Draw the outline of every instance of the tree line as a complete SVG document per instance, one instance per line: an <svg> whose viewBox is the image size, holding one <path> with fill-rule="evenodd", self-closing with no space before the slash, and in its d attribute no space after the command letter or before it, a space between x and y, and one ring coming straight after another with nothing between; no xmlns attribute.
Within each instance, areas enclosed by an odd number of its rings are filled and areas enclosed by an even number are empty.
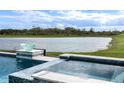
<svg viewBox="0 0 124 93"><path fill-rule="evenodd" d="M35 36L39 35L37 36L42 35L40 36L47 35L52 36L52 35L56 36L58 35L69 36L73 35L78 36L109 36L116 35L124 33L124 31L116 31L118 30L110 31L96 31L92 28L88 30L84 29L86 28L82 29L78 29L71 27L67 27L63 29L57 28L46 28L34 27L30 29L1 29L0 31L0 35L30 35Z"/></svg>

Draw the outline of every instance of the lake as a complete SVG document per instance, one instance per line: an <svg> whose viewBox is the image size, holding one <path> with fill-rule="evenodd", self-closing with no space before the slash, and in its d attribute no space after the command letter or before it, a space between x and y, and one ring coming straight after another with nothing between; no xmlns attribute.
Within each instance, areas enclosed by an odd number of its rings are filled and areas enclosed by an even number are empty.
<svg viewBox="0 0 124 93"><path fill-rule="evenodd" d="M19 44L22 43L32 43L36 44L37 49L38 48L42 48L41 49L43 48L47 50L49 52L93 52L98 50L102 50L107 48L112 39L113 38L105 37L75 37L69 38L71 37L67 38L63 37L64 38L0 38L0 49L4 49L11 50L19 49Z"/></svg>

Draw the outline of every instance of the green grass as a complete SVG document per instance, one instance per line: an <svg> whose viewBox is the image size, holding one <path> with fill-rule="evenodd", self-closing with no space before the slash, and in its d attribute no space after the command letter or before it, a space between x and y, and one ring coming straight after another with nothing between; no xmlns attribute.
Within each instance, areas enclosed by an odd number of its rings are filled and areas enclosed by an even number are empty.
<svg viewBox="0 0 124 93"><path fill-rule="evenodd" d="M0 52L8 52L15 53L17 51L11 50L4 50L0 49Z"/></svg>
<svg viewBox="0 0 124 93"><path fill-rule="evenodd" d="M81 54L89 55L104 56L111 57L124 58L124 34L120 34L122 35L116 35L112 37L112 41L108 49L104 50L100 50L96 52L89 52L85 53L81 52L49 52L48 51L47 56L57 56L61 54L66 53ZM16 52L14 51L6 50L0 50L5 52L6 51L12 52Z"/></svg>
<svg viewBox="0 0 124 93"><path fill-rule="evenodd" d="M61 34L58 34L54 35L0 35L0 38L51 38L60 37L58 38L63 37L108 37L108 35L88 35L90 34L86 35L69 35L63 34L59 35Z"/></svg>

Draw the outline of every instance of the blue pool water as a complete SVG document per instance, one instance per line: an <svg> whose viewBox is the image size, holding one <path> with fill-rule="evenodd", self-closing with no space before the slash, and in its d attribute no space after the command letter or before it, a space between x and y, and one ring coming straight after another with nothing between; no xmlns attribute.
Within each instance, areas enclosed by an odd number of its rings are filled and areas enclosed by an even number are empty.
<svg viewBox="0 0 124 93"><path fill-rule="evenodd" d="M17 62L16 59L17 58L5 57L0 56L0 83L7 83L8 81L8 75L14 72L22 70L26 68L28 68L42 63L43 62L38 62L32 61L34 62L30 61L27 61Z"/></svg>
<svg viewBox="0 0 124 93"><path fill-rule="evenodd" d="M52 66L44 70L54 71L52 72L54 72L66 74L70 75L77 76L85 78L92 78L102 80L108 81L119 82L123 82L124 78L124 67L111 65L100 64L96 63L81 61L74 61L68 60L70 61L65 61L58 64Z"/></svg>

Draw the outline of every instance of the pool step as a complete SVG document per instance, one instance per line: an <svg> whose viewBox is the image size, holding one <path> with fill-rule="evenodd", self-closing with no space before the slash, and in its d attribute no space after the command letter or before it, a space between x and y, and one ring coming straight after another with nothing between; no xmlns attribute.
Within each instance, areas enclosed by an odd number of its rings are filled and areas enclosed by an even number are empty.
<svg viewBox="0 0 124 93"><path fill-rule="evenodd" d="M48 71L44 71L46 70L42 71L32 75L33 78L42 82L51 83L79 83L88 82L103 83L108 82L106 81L99 80L88 78L83 78L75 76L68 75L54 72Z"/></svg>

